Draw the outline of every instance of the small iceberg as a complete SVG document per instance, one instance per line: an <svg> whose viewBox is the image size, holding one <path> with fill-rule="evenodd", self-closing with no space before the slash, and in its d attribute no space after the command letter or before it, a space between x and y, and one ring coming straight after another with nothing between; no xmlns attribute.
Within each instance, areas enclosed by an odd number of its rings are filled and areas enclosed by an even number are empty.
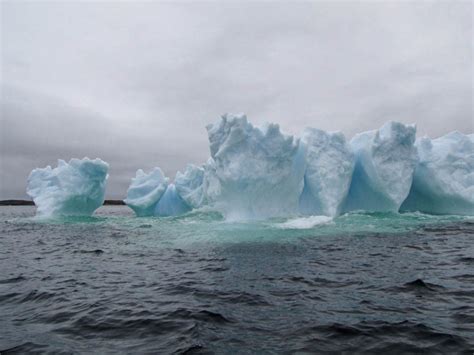
<svg viewBox="0 0 474 355"><path fill-rule="evenodd" d="M153 216L157 203L163 195L168 187L169 179L165 177L161 169L160 168L156 168L147 174L141 169L136 172L136 176L132 180L127 192L127 196L124 201L139 217Z"/></svg>
<svg viewBox="0 0 474 355"><path fill-rule="evenodd" d="M37 215L44 216L91 216L97 208L103 205L109 165L100 159L91 160L87 158L81 159L71 159L68 163L63 160L58 160L58 165L55 169L50 167L33 169L28 178L27 193L33 200L37 208Z"/></svg>

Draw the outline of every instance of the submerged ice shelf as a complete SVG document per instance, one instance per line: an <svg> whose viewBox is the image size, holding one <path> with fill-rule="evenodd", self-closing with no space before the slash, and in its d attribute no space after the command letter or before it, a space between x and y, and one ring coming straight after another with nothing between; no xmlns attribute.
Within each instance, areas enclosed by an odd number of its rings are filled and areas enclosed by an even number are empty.
<svg viewBox="0 0 474 355"><path fill-rule="evenodd" d="M308 216L318 215L333 218L343 213L357 210L383 212L414 211L436 214L453 214L474 215L474 136L453 132L436 139L422 138L415 141L416 126L387 121L380 129L361 133L348 142L341 132L327 132L313 128L306 128L299 137L283 134L277 124L268 124L262 127L253 126L244 115L226 114L217 122L207 126L211 157L201 166L189 164L184 172L178 171L173 182L158 167L147 173L140 169L132 180L124 201L139 216L176 216L205 206L221 213L229 220L264 219L273 217ZM34 169L30 175L27 191L38 207L38 213L44 215L91 215L103 202L108 165L99 159L73 159L68 163L60 160L57 168Z"/></svg>

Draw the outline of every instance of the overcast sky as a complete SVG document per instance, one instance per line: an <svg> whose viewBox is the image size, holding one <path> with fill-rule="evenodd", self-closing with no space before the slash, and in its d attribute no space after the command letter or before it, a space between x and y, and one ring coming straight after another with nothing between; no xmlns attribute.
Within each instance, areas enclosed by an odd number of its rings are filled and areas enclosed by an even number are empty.
<svg viewBox="0 0 474 355"><path fill-rule="evenodd" d="M203 163L209 155L205 125L215 121L225 112L245 112L252 123L277 122L288 133L296 134L306 126L343 131L349 139L359 131L377 128L387 120L417 123L418 135L439 136L453 130L473 132L473 7L471 1L355 2L234 2L165 3L161 2L39 2L1 1L1 134L0 199L25 197L26 179L31 169L56 163L57 158L99 157L111 164L107 198L124 198L130 179L138 168L149 169L158 165L171 177L188 163Z"/></svg>

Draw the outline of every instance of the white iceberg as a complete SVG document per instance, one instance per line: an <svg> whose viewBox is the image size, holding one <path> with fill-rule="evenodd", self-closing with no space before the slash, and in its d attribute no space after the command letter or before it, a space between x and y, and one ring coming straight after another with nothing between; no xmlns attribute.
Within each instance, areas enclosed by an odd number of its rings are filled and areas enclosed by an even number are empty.
<svg viewBox="0 0 474 355"><path fill-rule="evenodd" d="M305 167L304 156L299 148L299 141L292 136L283 135L277 124L268 124L262 128L254 127L247 119L245 115L224 115L220 122L207 126L210 144L211 155L215 164L215 177L219 182L219 190L215 197L215 206L229 219L251 219L293 215L298 213L298 204L303 185L303 178Z"/></svg>
<svg viewBox="0 0 474 355"><path fill-rule="evenodd" d="M349 146L347 143L343 134L339 132L332 133L312 128L306 128L303 132L300 145L305 152L306 165L306 169L304 177L304 188L300 198L300 212L306 215L322 215L334 217L339 215L348 192L354 167L354 158Z"/></svg>
<svg viewBox="0 0 474 355"><path fill-rule="evenodd" d="M249 123L245 115L229 115L222 116L220 122L207 126L211 157L203 166L188 165L183 173L178 172L172 184L158 167L147 175L140 169L132 182L125 201L139 216L174 216L205 206L218 211L231 220L283 217L320 216L301 219L303 225L338 216L342 212L357 210L387 212L398 212L404 200L402 210L416 210L433 213L473 214L474 194L474 136L452 133L436 140L422 139L415 145L416 126L393 122L385 123L380 129L358 134L348 144L342 134L307 128L299 138L285 135L281 132L278 125L270 124L260 128ZM417 147L420 153L419 164Z"/></svg>
<svg viewBox="0 0 474 355"><path fill-rule="evenodd" d="M133 209L137 216L153 216L158 202L167 189L169 183L169 179L165 177L161 169L157 167L148 174L144 173L144 171L140 169L136 172L136 177L132 179L131 184L127 192L127 197L124 201L129 207Z"/></svg>
<svg viewBox="0 0 474 355"><path fill-rule="evenodd" d="M350 144L355 156L355 167L350 188L344 208L344 211L362 210L367 211L390 212L398 212L401 205L408 195L412 183L414 170L417 162L417 151L414 145L416 132L416 125L406 125L396 122L387 122L378 130L366 132L357 135L351 140Z"/></svg>
<svg viewBox="0 0 474 355"><path fill-rule="evenodd" d="M132 179L130 186L127 192L127 197L124 201L129 207L133 209L137 216L141 217L152 216L176 216L187 212L200 204L202 197L199 192L201 188L203 171L202 174L197 167L190 165L184 174L178 172L175 183L169 183L169 178L167 178L159 167L154 168L150 173L146 174L140 169L136 172L136 177ZM185 198L182 198L178 192L177 183Z"/></svg>
<svg viewBox="0 0 474 355"><path fill-rule="evenodd" d="M417 140L416 144L419 156L419 162L416 168L412 188L401 209L405 211L419 211L434 214L449 214L474 215L474 135L465 135L458 132L453 132L439 138L432 140L426 137Z"/></svg>
<svg viewBox="0 0 474 355"><path fill-rule="evenodd" d="M37 208L37 214L44 216L90 216L98 208L103 205L109 165L105 162L99 159L92 160L86 158L82 159L71 159L68 163L63 160L58 160L58 166L54 169L49 166L45 168L38 168L33 170L28 177L27 193L33 200Z"/></svg>

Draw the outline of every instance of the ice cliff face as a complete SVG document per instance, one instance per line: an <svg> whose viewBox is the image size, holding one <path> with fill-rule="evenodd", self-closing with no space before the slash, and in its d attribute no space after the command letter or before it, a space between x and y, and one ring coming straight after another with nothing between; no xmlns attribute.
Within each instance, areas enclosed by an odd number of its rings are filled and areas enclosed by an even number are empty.
<svg viewBox="0 0 474 355"><path fill-rule="evenodd" d="M474 136L462 134L458 132L452 132L442 137L432 140L426 137L417 140L416 144L419 156L419 162L416 168L413 182L409 196L403 204L401 209L407 211L418 211L435 214L451 214L474 215Z"/></svg>
<svg viewBox="0 0 474 355"><path fill-rule="evenodd" d="M355 156L355 167L347 199L343 211L349 211L358 210L388 212L397 212L408 194L412 183L414 170L417 163L417 152L414 145L416 130L415 125L406 125L396 122L388 122L378 130L366 132L356 135L350 142L351 148Z"/></svg>
<svg viewBox="0 0 474 355"><path fill-rule="evenodd" d="M304 188L299 201L299 209L302 214L313 215L324 215L333 217L339 214L348 192L354 167L354 160L353 155L342 133L330 133L320 130L312 128L308 128L303 131L301 142L301 148L305 153L306 169L304 177Z"/></svg>
<svg viewBox="0 0 474 355"><path fill-rule="evenodd" d="M58 160L58 165L55 169L50 167L34 169L29 175L28 180L27 193L33 200L37 208L37 214L43 216L90 216L98 208L103 205L104 199L108 168L108 164L99 159L92 160L86 158L82 159L71 159L68 163L63 160Z"/></svg>
<svg viewBox="0 0 474 355"><path fill-rule="evenodd" d="M203 189L204 198L203 199L203 205L208 204L214 205L221 193L221 188L220 183L217 176L216 167L215 161L210 157L204 166Z"/></svg>
<svg viewBox="0 0 474 355"><path fill-rule="evenodd" d="M205 172L204 168L191 164L189 164L183 174L179 170L176 175L175 181L175 185L177 193L185 202L189 207L193 208L197 208L203 205L205 196L204 195L204 180Z"/></svg>
<svg viewBox="0 0 474 355"><path fill-rule="evenodd" d="M296 138L282 134L277 124L270 124L262 128L254 127L244 115L225 115L215 124L207 126L211 156L214 162L214 179L218 182L219 190L214 197L214 202L217 208L223 212L228 219L244 219L265 218L279 216L286 216L298 213L299 196L303 188L303 178L305 167L304 156L299 148L299 142Z"/></svg>

